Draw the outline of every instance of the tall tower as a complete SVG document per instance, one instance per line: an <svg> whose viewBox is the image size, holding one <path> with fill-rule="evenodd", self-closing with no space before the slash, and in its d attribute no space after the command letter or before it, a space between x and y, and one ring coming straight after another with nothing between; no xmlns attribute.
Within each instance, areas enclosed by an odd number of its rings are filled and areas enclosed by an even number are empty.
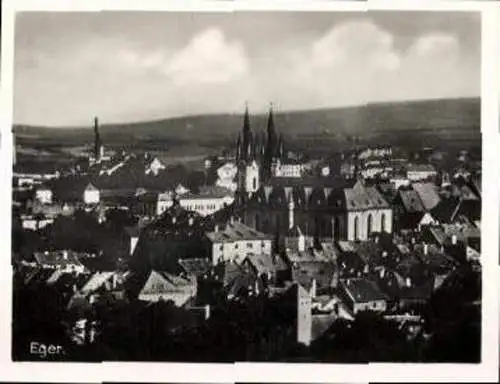
<svg viewBox="0 0 500 384"><path fill-rule="evenodd" d="M271 169L273 162L277 157L278 153L278 138L275 127L274 120L272 104L270 106L268 119L267 130L267 139L264 156L264 173L266 178L270 177L271 173Z"/></svg>
<svg viewBox="0 0 500 384"><path fill-rule="evenodd" d="M248 162L248 161L252 160L253 154L253 137L252 132L250 126L250 121L249 117L248 104L246 104L245 107L244 119L243 123L242 136L241 155L243 160Z"/></svg>
<svg viewBox="0 0 500 384"><path fill-rule="evenodd" d="M237 152L238 180L238 189L247 194L251 194L257 191L260 186L260 170L256 160L256 155L254 139L250 126L249 114L248 109L248 105L246 104L245 109L241 139L238 139Z"/></svg>
<svg viewBox="0 0 500 384"><path fill-rule="evenodd" d="M95 160L96 162L100 161L101 157L101 146L102 146L100 138L99 129L99 122L97 117L94 117L94 140L95 138L94 145L94 152Z"/></svg>

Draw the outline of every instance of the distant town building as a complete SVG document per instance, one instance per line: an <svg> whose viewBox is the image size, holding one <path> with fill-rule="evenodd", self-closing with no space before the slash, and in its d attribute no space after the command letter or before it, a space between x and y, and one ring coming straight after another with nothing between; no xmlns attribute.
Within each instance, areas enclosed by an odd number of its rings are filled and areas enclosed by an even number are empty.
<svg viewBox="0 0 500 384"><path fill-rule="evenodd" d="M406 164L406 177L411 181L422 181L432 179L437 177L438 173L434 166L430 164Z"/></svg>
<svg viewBox="0 0 500 384"><path fill-rule="evenodd" d="M301 178L303 171L303 165L299 162L295 160L289 159L281 161L282 160L278 159L272 164L271 173L271 177L290 177Z"/></svg>
<svg viewBox="0 0 500 384"><path fill-rule="evenodd" d="M174 204L174 199L176 194L181 207L187 210L196 212L202 216L208 216L232 204L234 200L234 194L230 190L223 187L211 186L202 186L198 193L186 192L180 195L169 192L160 193L158 196L156 214L160 215Z"/></svg>
<svg viewBox="0 0 500 384"><path fill-rule="evenodd" d="M89 183L85 189L83 193L83 200L85 204L90 205L98 204L100 200L100 191L91 183Z"/></svg>

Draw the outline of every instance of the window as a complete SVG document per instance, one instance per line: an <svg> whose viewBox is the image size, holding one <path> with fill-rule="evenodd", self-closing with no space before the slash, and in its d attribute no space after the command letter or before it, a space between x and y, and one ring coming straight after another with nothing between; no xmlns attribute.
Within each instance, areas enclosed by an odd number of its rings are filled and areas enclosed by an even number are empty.
<svg viewBox="0 0 500 384"><path fill-rule="evenodd" d="M220 245L219 250L222 251L223 251L223 245Z"/></svg>
<svg viewBox="0 0 500 384"><path fill-rule="evenodd" d="M359 231L358 227L359 225L359 221L358 217L355 217L354 222L354 226L353 231L354 229L354 240L358 240Z"/></svg>
<svg viewBox="0 0 500 384"><path fill-rule="evenodd" d="M249 242L247 244L247 248L253 248L253 243Z"/></svg>
<svg viewBox="0 0 500 384"><path fill-rule="evenodd" d="M253 190L256 190L257 188L257 181L255 176L253 179Z"/></svg>
<svg viewBox="0 0 500 384"><path fill-rule="evenodd" d="M384 213L382 213L381 218L381 232L385 232L386 231L385 226L385 219L386 217Z"/></svg>
<svg viewBox="0 0 500 384"><path fill-rule="evenodd" d="M370 214L368 215L367 224L367 233L369 237L371 233L373 228L373 218L372 214Z"/></svg>
<svg viewBox="0 0 500 384"><path fill-rule="evenodd" d="M238 243L235 243L235 244L234 248L237 249L238 249Z"/></svg>

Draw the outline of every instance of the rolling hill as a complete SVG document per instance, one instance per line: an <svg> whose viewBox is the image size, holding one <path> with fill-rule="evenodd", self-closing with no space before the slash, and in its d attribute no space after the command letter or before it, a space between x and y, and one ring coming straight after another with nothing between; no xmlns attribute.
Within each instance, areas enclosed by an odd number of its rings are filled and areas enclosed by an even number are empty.
<svg viewBox="0 0 500 384"><path fill-rule="evenodd" d="M448 141L459 143L480 144L480 98L448 99L370 104L364 106L301 111L275 112L275 123L277 130L284 134L286 140L299 139L303 145L309 145L311 140L338 144L350 142L353 136L357 136L362 141L370 142L375 141L394 144L403 144L412 140L425 145ZM234 141L242 125L242 114L215 114L173 118L156 121L102 125L100 134L107 145L134 145L139 143L145 146L174 146L188 143L202 146L223 145ZM13 128L19 143L39 145L77 145L92 142L93 134L90 123L88 127L76 128L55 128L18 125ZM266 130L267 114L251 115L251 125L254 132Z"/></svg>

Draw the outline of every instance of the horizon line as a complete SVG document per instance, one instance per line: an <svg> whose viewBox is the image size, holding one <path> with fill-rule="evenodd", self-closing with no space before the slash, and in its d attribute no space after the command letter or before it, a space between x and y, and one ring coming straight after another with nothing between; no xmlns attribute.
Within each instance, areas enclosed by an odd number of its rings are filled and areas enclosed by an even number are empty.
<svg viewBox="0 0 500 384"><path fill-rule="evenodd" d="M445 100L459 100L476 99L481 100L481 95L475 96L443 97L437 97L413 99L378 101L359 104L352 104L341 106L321 107L315 108L293 109L275 109L276 103L271 101L273 108L273 112L275 116L285 113L291 113L310 112L326 110L333 110L359 108L376 105L416 103ZM156 118L151 120L121 121L109 122L102 124L99 120L99 126L135 125L187 118L218 116L243 116L245 108L244 106L248 105L246 101L241 112L218 112L200 113L189 115L177 115L169 117ZM89 114L90 117L88 126L83 124L73 125L41 125L12 122L12 128L19 127L45 129L51 129L70 130L75 129L79 130L86 129L92 129L95 116L100 120L99 116L94 114ZM260 108L263 111L256 113L251 113L251 106L249 110L249 116L257 116L266 115L270 111Z"/></svg>

